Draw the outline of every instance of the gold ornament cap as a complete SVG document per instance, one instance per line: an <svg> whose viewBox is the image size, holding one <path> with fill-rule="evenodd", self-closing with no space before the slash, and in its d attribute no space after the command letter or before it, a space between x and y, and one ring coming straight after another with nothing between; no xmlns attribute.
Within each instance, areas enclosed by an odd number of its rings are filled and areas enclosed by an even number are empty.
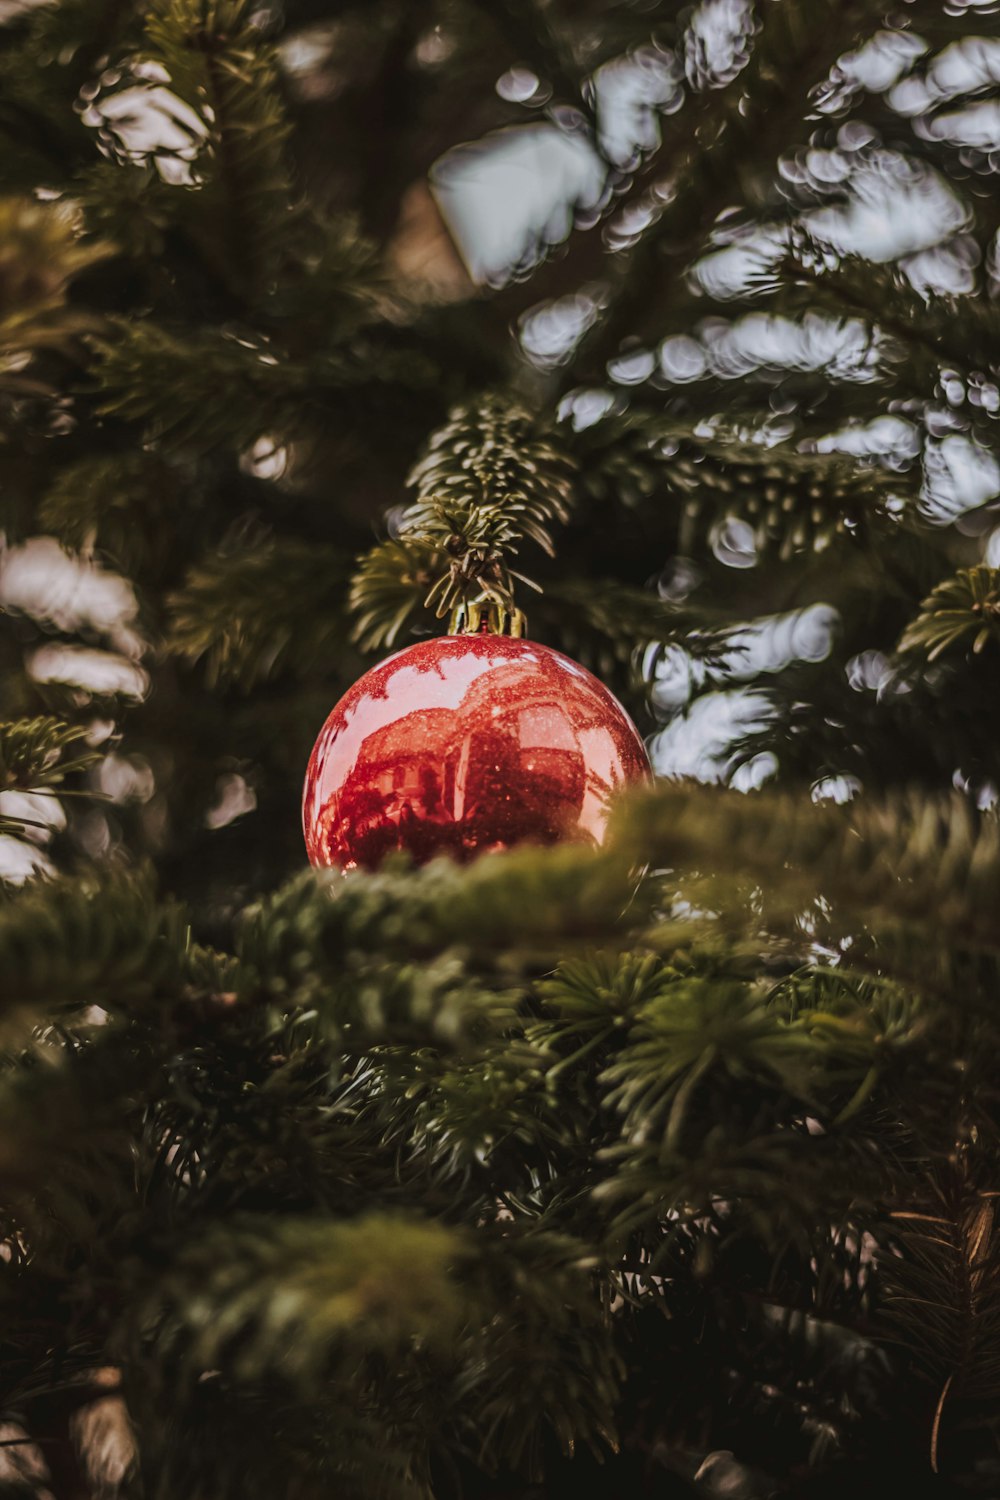
<svg viewBox="0 0 1000 1500"><path fill-rule="evenodd" d="M471 602L462 600L451 611L447 633L451 635L472 634L489 634L520 639L526 632L526 617L520 609L492 601Z"/></svg>

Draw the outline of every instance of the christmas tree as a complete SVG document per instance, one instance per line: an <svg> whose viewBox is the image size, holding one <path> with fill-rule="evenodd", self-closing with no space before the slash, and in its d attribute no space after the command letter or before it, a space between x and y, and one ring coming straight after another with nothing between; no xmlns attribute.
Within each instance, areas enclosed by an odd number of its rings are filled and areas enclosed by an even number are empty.
<svg viewBox="0 0 1000 1500"><path fill-rule="evenodd" d="M192 1500L346 1497L790 1497L1000 1494L1000 692L1000 4L990 0L527 0L0 0L0 1382L2 1494ZM333 704L385 655L463 624L510 632L523 610L530 640L567 653L619 697L646 738L656 781L614 798L602 840L558 841L422 864L402 853L349 873L307 867L299 810L310 747ZM516 756L492 793L521 805Z"/></svg>

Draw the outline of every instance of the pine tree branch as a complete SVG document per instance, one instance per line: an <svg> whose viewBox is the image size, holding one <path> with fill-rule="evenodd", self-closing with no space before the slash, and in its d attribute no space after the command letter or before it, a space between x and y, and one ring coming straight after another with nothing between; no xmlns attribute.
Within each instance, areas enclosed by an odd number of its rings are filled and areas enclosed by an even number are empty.
<svg viewBox="0 0 1000 1500"><path fill-rule="evenodd" d="M918 523L915 476L835 452L814 451L804 435L778 442L768 439L768 410L748 411L744 422L716 420L699 431L691 417L638 410L587 429L572 443L585 487L600 498L627 497L643 505L660 496L680 501L686 529L703 540L728 519L739 518L752 527L753 543L760 553L776 554L782 561L802 552L819 552L845 537L874 547L892 540Z"/></svg>
<svg viewBox="0 0 1000 1500"><path fill-rule="evenodd" d="M787 262L786 275L808 289L812 300L866 320L883 331L906 357L896 361L895 380L927 400L945 366L959 372L966 379L997 373L997 344L1000 337L1000 314L992 304L975 298L917 293L895 265L875 265L855 257L843 257L835 268L822 268L822 252L802 248Z"/></svg>
<svg viewBox="0 0 1000 1500"><path fill-rule="evenodd" d="M157 901L150 875L133 872L110 872L100 879L57 880L19 892L0 908L0 970L10 977L4 999L11 1013L64 1015L96 1005L110 1011L133 1014L157 1001L228 985L211 974L212 962L202 967L207 955L190 945L184 912L174 903Z"/></svg>
<svg viewBox="0 0 1000 1500"><path fill-rule="evenodd" d="M47 182L69 183L77 167L90 159L91 144L74 108L82 87L89 83L96 64L113 52L120 52L134 40L142 7L133 0L60 0L60 4L30 4L21 26L10 25L11 45L0 54L0 132L9 137L14 149L3 151L0 178L8 189L25 190L38 178L19 179L27 154L29 171L41 167Z"/></svg>
<svg viewBox="0 0 1000 1500"><path fill-rule="evenodd" d="M50 1048L41 1067L37 1055L8 1061L0 1081L0 1200L4 1236L29 1247L40 1270L45 1270L48 1255L62 1269L68 1245L93 1245L95 1234L106 1233L134 1181L134 1105L164 1062L161 1047L150 1032L142 1036L111 1026L101 1029L88 1046Z"/></svg>
<svg viewBox="0 0 1000 1500"><path fill-rule="evenodd" d="M102 412L144 425L150 438L167 445L207 451L223 443L244 449L269 430L280 429L295 404L297 374L271 351L264 337L242 339L222 330L174 331L148 320L140 324L122 321L113 325L111 338L95 341Z"/></svg>
<svg viewBox="0 0 1000 1500"><path fill-rule="evenodd" d="M932 1468L937 1472L947 1447L954 1405L992 1406L1000 1389L1000 1365L996 1353L1000 1313L1000 1245L996 1231L997 1191L977 1189L971 1174L976 1154L959 1142L952 1165L938 1168L920 1196L894 1211L890 1223L897 1253L885 1256L880 1267L882 1334L899 1343L936 1388L937 1400L927 1437Z"/></svg>
<svg viewBox="0 0 1000 1500"><path fill-rule="evenodd" d="M109 246L83 238L83 227L77 212L61 203L38 203L26 198L11 197L0 201L0 392L46 394L47 387L35 379L28 361L46 351L68 352L83 333L95 326L95 319L70 304L70 285L81 273L109 257Z"/></svg>
<svg viewBox="0 0 1000 1500"><path fill-rule="evenodd" d="M87 726L71 725L51 716L33 718L0 723L0 791L8 789L29 790L59 786L68 776L87 769L101 758L100 752L83 749L81 742L87 740ZM76 747L75 753L66 754L72 747Z"/></svg>
<svg viewBox="0 0 1000 1500"><path fill-rule="evenodd" d="M551 1436L564 1454L571 1455L582 1445L601 1456L618 1449L615 1413L625 1369L615 1344L612 1323L594 1292L591 1274L597 1267L588 1247L566 1235L532 1228L527 1232L500 1235L492 1247L485 1246L480 1274L483 1303L498 1310L493 1318L471 1334L454 1393L459 1430L479 1445L488 1463L510 1465L537 1479L541 1476L545 1441Z"/></svg>
<svg viewBox="0 0 1000 1500"><path fill-rule="evenodd" d="M449 565L445 555L437 544L409 538L405 541L388 539L378 544L362 556L352 579L349 598L349 611L354 617L352 637L364 651L390 648L397 642L403 629L424 603L431 588Z"/></svg>
<svg viewBox="0 0 1000 1500"><path fill-rule="evenodd" d="M918 653L929 664L945 653L961 646L975 655L1000 639L1000 571L984 565L975 568L960 570L952 577L939 584L923 602L919 613L906 628L898 647L901 653Z"/></svg>
<svg viewBox="0 0 1000 1500"><path fill-rule="evenodd" d="M375 1214L349 1221L296 1218L235 1218L181 1247L177 1258L135 1310L135 1336L154 1326L159 1360L179 1377L195 1383L206 1369L223 1369L243 1383L272 1372L306 1390L328 1370L331 1359L356 1359L377 1355L402 1359L417 1345L427 1347L453 1338L466 1310L458 1272L469 1251L460 1232L417 1219Z"/></svg>
<svg viewBox="0 0 1000 1500"><path fill-rule="evenodd" d="M417 872L387 870L356 881L310 873L291 882L273 896L248 910L237 949L241 962L274 995L322 984L331 973L338 978L351 955L380 954L386 961L426 959L455 950L462 955L474 950L481 971L500 963L510 978L563 944L598 940L602 932L614 931L625 907L638 923L644 906L627 866L616 857L597 859L591 851L568 847L543 851L513 851L501 861L481 861L464 868L443 859ZM510 933L518 932L518 954L510 953Z"/></svg>
<svg viewBox="0 0 1000 1500"><path fill-rule="evenodd" d="M430 571L436 575L424 602L441 617L463 601L484 598L506 609L513 609L513 577L530 583L505 562L527 538L552 555L551 523L568 520L575 466L554 432L520 405L496 396L453 410L448 424L432 435L427 450L408 478L418 497L398 522L399 541L381 545L364 559L351 587L352 608L359 614L358 635L369 643L389 643L418 603L417 582Z"/></svg>
<svg viewBox="0 0 1000 1500"><path fill-rule="evenodd" d="M185 467L167 465L158 455L144 450L90 454L57 470L36 501L37 524L44 533L57 536L64 546L80 553L97 548L133 579L165 563L165 528L190 534L183 522L191 517L202 496Z"/></svg>
<svg viewBox="0 0 1000 1500"><path fill-rule="evenodd" d="M234 553L215 552L193 566L169 602L168 649L190 661L205 660L208 681L213 685L234 685L246 691L260 682L289 671L307 673L324 667L347 631L343 613L343 596L350 560L334 550L288 539L267 541L255 548Z"/></svg>
<svg viewBox="0 0 1000 1500"><path fill-rule="evenodd" d="M547 527L553 520L566 520L572 464L547 431L539 429L534 417L525 409L496 397L483 399L473 407L455 409L448 424L432 436L426 454L413 469L409 481L418 496L401 523L402 534L443 545L457 532L470 545L487 548L502 547L527 536L551 554L553 545Z"/></svg>
<svg viewBox="0 0 1000 1500"><path fill-rule="evenodd" d="M1000 924L1000 821L993 814L977 814L964 798L903 795L881 802L866 799L842 808L803 803L794 795L759 793L752 798L710 788L666 788L632 798L624 809L615 848L660 866L702 871L732 896L734 880L762 882L769 910L787 917L802 913L810 901L824 897L841 918L876 924L880 919L920 921L933 911L938 940L995 951Z"/></svg>
<svg viewBox="0 0 1000 1500"><path fill-rule="evenodd" d="M110 335L93 340L101 413L141 424L148 438L169 450L187 450L201 457L216 448L249 449L260 437L290 438L311 430L317 411L323 411L332 426L356 434L359 415L387 423L398 416L404 400L412 407L415 394L424 392L438 372L419 347L406 342L366 345L361 341L298 356L289 352L278 339L253 327L229 324L208 329L166 326L149 319L142 322L110 320Z"/></svg>
<svg viewBox="0 0 1000 1500"><path fill-rule="evenodd" d="M806 111L809 92L880 10L873 0L815 0L808 6L791 0L768 6L748 65L726 89L702 94L672 119L654 166L670 183L670 198L633 250L625 253L605 313L581 344L564 378L563 387L591 378L603 378L605 365L628 335L658 330L674 296L669 266L691 260L721 211L732 204L735 191L751 203L762 196L762 185L751 176L751 163L767 161L769 190L772 164Z"/></svg>
<svg viewBox="0 0 1000 1500"><path fill-rule="evenodd" d="M290 130L280 93L276 52L265 40L251 0L159 0L148 16L146 31L149 56L167 70L173 90L192 107L205 124L207 145L195 164L202 178L203 209L191 225L206 251L219 254L231 287L245 300L253 301L275 269L292 220L290 209L290 184L285 163L285 146Z"/></svg>

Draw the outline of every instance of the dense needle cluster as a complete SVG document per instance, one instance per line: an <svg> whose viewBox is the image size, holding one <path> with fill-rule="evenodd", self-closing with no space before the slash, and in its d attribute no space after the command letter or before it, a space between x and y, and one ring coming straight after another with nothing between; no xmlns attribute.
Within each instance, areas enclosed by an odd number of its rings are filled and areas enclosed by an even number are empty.
<svg viewBox="0 0 1000 1500"><path fill-rule="evenodd" d="M993 0L697 0L51 0L9 0L0 21L0 1495L132 1500L538 1500L589 1493L611 1500L996 1494L1000 1485L1000 699L999 348L1000 18ZM305 870L297 809L309 747L332 704L380 652L441 628L438 612L479 597L509 607L515 593L535 636L587 663L630 705L664 780L614 809L608 843L338 876ZM579 166L524 229L502 285L473 284L449 152L472 140L473 178L523 147Z"/></svg>

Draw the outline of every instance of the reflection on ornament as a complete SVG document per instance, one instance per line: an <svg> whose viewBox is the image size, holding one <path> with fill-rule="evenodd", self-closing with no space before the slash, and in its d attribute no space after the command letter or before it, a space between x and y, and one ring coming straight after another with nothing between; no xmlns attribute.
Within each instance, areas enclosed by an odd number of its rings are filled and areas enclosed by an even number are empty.
<svg viewBox="0 0 1000 1500"><path fill-rule="evenodd" d="M609 796L625 784L649 776L649 763L640 736L616 700L589 672L562 654L531 641L485 634L448 636L419 643L388 658L357 682L335 707L319 735L309 763L303 798L303 824L310 861L316 866L375 867L390 851L405 850L419 863L443 853L461 860L520 844L549 844L564 840L600 844L604 834Z"/></svg>

